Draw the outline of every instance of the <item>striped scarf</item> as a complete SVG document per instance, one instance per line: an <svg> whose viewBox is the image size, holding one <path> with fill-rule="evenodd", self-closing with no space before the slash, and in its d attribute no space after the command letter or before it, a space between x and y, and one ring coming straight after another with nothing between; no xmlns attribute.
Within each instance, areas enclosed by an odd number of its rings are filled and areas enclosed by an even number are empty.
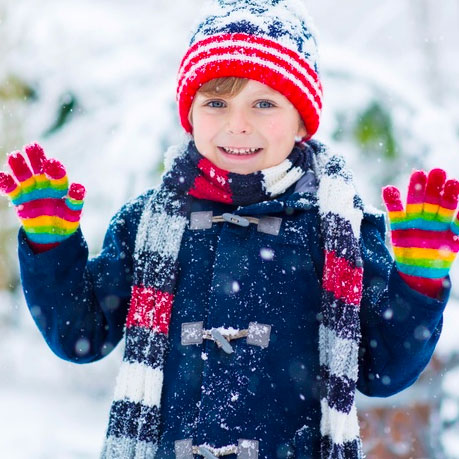
<svg viewBox="0 0 459 459"><path fill-rule="evenodd" d="M125 350L116 385L105 442L101 457L105 459L154 458L158 449L164 360L169 346L168 333L178 269L178 254L190 211L192 198L208 199L242 206L274 198L300 179L309 167L313 169L318 181L317 197L325 246L325 258L321 312L322 316L319 333L319 350L322 385L321 392L321 458L363 458L354 399L358 370L358 350L360 338L359 306L361 298L363 270L358 241L363 210L362 202L355 192L350 174L346 169L342 158L330 155L323 145L313 140L296 144L289 156L279 165L247 175L232 173L218 168L198 152L192 139L182 145L170 150L168 162L160 185L146 202L137 231L134 258L134 278L125 329Z"/></svg>

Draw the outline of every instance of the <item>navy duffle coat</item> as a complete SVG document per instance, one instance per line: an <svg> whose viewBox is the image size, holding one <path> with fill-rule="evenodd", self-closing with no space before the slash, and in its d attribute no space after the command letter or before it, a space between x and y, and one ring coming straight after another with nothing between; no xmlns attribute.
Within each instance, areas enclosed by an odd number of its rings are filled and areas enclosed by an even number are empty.
<svg viewBox="0 0 459 459"><path fill-rule="evenodd" d="M170 350L166 355L161 406L161 437L157 458L174 458L174 441L191 437L195 445L206 443L217 448L238 442L239 438L259 440L259 458L319 458L320 423L318 330L320 321L321 282L324 259L317 206L300 195L293 186L278 198L242 207L193 198L191 211L212 211L214 216L227 212L255 217L266 215L282 217L279 235L260 232L254 223L245 228L228 222L216 223L209 229L185 230L178 258L179 272L169 331ZM131 290L136 231L145 200L151 195L149 190L122 207L111 220L100 253L88 261L88 248L80 229L58 246L42 254L34 254L27 243L23 229L19 229L18 246L22 282L26 300L34 319L50 348L61 358L78 363L93 362L106 356L122 338ZM450 291L446 288L441 299L432 299L411 289L399 276L385 242L385 225L382 215L364 214L361 230L361 244L364 263L364 288L360 311L362 338L359 355L359 377L356 389L369 396L387 397L411 385L429 362L441 332L443 311ZM214 327L247 329L250 322L272 325L268 347L249 345L244 337L232 340L233 353L228 354L213 341L205 339L202 344L181 345L181 323L201 321L207 331Z"/></svg>

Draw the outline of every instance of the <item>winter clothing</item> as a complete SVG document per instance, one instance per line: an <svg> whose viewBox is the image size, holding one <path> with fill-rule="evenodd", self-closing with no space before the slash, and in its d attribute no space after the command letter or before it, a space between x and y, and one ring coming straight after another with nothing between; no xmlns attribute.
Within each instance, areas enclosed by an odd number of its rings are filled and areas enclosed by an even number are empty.
<svg viewBox="0 0 459 459"><path fill-rule="evenodd" d="M160 185L123 208L112 221L100 256L88 261L86 246L80 228L47 253L32 254L22 227L19 233L19 255L24 292L32 315L52 350L63 358L83 363L103 358L126 335L124 355L116 386L102 458L154 458L224 455L230 459L287 457L306 458L363 458L354 396L356 388L369 395L389 396L413 383L430 359L441 330L442 314L449 290L439 299L428 298L408 288L395 270L384 243L381 217L367 214L341 158L331 155L321 143L310 140L296 145L287 159L276 167L243 176L218 169L197 151L192 141L177 151ZM299 0L217 0L206 11L179 69L177 96L182 124L189 133L188 113L197 90L205 82L224 75L259 80L288 97L304 120L309 138L318 130L322 106L316 42L306 11ZM231 213L213 217L213 211L225 209ZM199 359L194 348L198 345L205 350ZM429 333L415 334L418 326L424 326Z"/></svg>
<svg viewBox="0 0 459 459"><path fill-rule="evenodd" d="M322 307L323 321L319 333L319 347L323 385L321 397L322 411L323 457L335 454L345 457L361 457L361 451L354 397L358 369L357 356L360 333L358 310L361 298L363 269L358 243L363 206L352 187L351 176L344 168L344 161L327 153L324 146L314 142L296 145L286 160L277 166L248 175L241 175L220 170L200 154L191 139L175 160L170 171L164 176L159 191L147 205L139 226L135 252L134 283L126 325L126 349L112 407L104 455L108 458L150 457L156 452L158 440L157 428L163 377L163 364L178 268L176 262L191 203L191 196L242 205L250 204L277 196L306 173L307 167L316 162L315 173L319 182L318 194L325 250ZM155 359L151 359L149 349L155 349ZM341 421L333 422L338 415Z"/></svg>
<svg viewBox="0 0 459 459"><path fill-rule="evenodd" d="M412 174L408 191L406 211L400 199L400 192L394 187L389 186L384 189L383 196L388 209L391 229L391 236L395 259L402 277L421 292L435 297L442 290L451 266L459 250L459 219L454 217L458 202L459 182L453 179L446 181L446 173L441 169L433 169L427 178L423 171L417 171Z"/></svg>
<svg viewBox="0 0 459 459"><path fill-rule="evenodd" d="M266 84L287 97L296 108L304 121L307 132L305 139L311 138L318 128L322 109L322 87L320 83L316 31L303 3L299 0L210 0L204 9L190 41L189 48L181 62L178 75L177 96L181 124L189 134L193 130L187 118L194 97L198 89L209 80L220 77L235 77L248 78Z"/></svg>
<svg viewBox="0 0 459 459"><path fill-rule="evenodd" d="M161 187L145 208L137 234L135 253L134 280L126 327L126 346L122 367L118 378L103 457L108 458L146 458L154 456L158 443L159 411L163 377L163 361L168 345L168 331L178 272L177 259L191 203L191 197L212 199L217 201L238 204L250 204L279 195L306 173L307 161L306 149L298 146L293 149L288 158L277 166L248 175L229 173L218 168L199 153L191 139L182 148L171 169L163 178ZM151 349L155 349L153 359L151 355Z"/></svg>
<svg viewBox="0 0 459 459"><path fill-rule="evenodd" d="M192 438L195 445L207 443L216 448L237 443L238 439L259 440L260 458L284 457L285 449L295 448L296 458L317 457L320 453L319 414L323 397L317 377L325 376L323 354L317 352L317 336L334 324L332 316L324 316L320 305L321 289L325 298L333 296L319 285L327 258L324 253L318 208L325 195L320 183L334 184L344 171L329 167L337 176L330 180L326 174L319 182L318 200L310 189L316 185L307 174L280 197L228 210L237 215L257 217L277 215L282 218L279 234L275 235L257 231L253 225L242 227L229 222L215 223L208 230L185 227L176 262L179 268L170 320L167 356L146 347L146 342L139 338L136 352L130 362L149 357L153 361L163 355L164 376L164 389L159 400L150 400L150 405L157 403L158 410L150 425L154 430L161 418L160 440L157 458L173 457L174 441ZM27 245L22 228L19 235L19 256L25 295L35 319L51 348L61 357L83 363L104 357L122 337L136 267L135 238L144 210L148 209L153 191L126 205L112 220L100 255L89 261L81 230L50 252L34 256ZM441 330L442 315L449 289L441 300L429 298L410 289L400 278L384 245L384 226L382 218L365 213L360 240L364 268L362 307L348 310L351 327L347 336L336 336L334 343L348 344L358 332L351 313L358 310L362 327L357 388L368 395L388 396L412 384L430 359ZM245 339L233 339L234 354L227 354L214 343L202 343L203 359L193 345L181 345L183 323L194 323L204 319L204 329L219 327L246 329L249 322L272 325L271 338L266 348L248 344ZM191 211L212 210L217 214L230 205L192 197ZM339 420L320 425L323 434L340 427L338 410L329 410ZM140 404L134 404L141 425L146 413ZM414 331L421 325L431 334L420 339ZM334 367L335 389L342 369ZM347 311L342 301L337 301L339 311ZM167 341L159 339L160 348ZM117 387L123 380L122 371Z"/></svg>
<svg viewBox="0 0 459 459"><path fill-rule="evenodd" d="M79 225L85 191L84 186L77 184L72 184L69 189L67 173L61 163L55 160L48 160L45 156L42 148L37 144L32 144L24 147L32 167L31 171L20 151L13 153L8 157L8 163L16 178L17 183L11 175L0 172L0 192L4 192L10 197L27 235L31 245L37 253L45 251L56 246L75 232Z"/></svg>

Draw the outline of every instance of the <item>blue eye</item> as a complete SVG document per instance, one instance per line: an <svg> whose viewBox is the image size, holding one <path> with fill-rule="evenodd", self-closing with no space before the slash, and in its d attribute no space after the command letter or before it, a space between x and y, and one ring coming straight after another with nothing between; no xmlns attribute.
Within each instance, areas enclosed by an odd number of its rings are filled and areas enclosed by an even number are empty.
<svg viewBox="0 0 459 459"><path fill-rule="evenodd" d="M269 108L274 107L274 104L266 100L262 101L261 101L257 103L257 105L262 104L260 107L261 108Z"/></svg>
<svg viewBox="0 0 459 459"><path fill-rule="evenodd" d="M222 108L224 103L223 101L213 100L211 101L209 101L206 105L213 108ZM217 105L214 105L215 104Z"/></svg>

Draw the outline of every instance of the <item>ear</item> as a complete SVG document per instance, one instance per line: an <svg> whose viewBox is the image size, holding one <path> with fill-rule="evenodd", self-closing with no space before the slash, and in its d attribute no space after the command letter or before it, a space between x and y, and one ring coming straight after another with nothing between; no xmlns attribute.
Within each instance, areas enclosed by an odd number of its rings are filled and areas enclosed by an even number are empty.
<svg viewBox="0 0 459 459"><path fill-rule="evenodd" d="M297 133L297 136L303 138L301 137L305 137L307 135L307 131L303 121L304 120L300 119L300 122Z"/></svg>
<svg viewBox="0 0 459 459"><path fill-rule="evenodd" d="M189 107L188 118L189 123L191 126L193 131L193 109L195 104L196 98L196 94L191 104L190 109Z"/></svg>

